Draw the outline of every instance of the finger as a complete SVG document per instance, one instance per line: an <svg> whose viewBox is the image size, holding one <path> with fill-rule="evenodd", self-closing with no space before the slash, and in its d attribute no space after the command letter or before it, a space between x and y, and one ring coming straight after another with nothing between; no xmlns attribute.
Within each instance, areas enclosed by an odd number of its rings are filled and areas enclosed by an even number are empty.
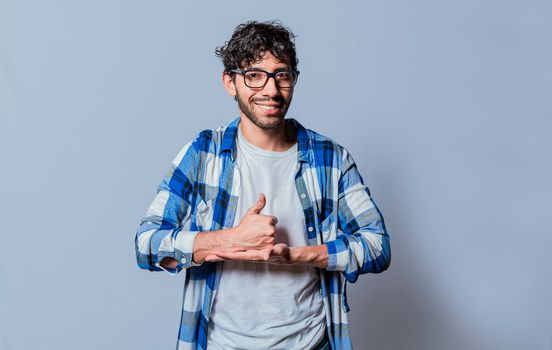
<svg viewBox="0 0 552 350"><path fill-rule="evenodd" d="M262 193L260 193L259 198L255 206L250 209L252 214L259 214L266 204L266 198L264 194Z"/></svg>
<svg viewBox="0 0 552 350"><path fill-rule="evenodd" d="M217 251L216 258L226 260L239 260L239 259L242 255L238 253L243 253L241 252L218 252Z"/></svg>
<svg viewBox="0 0 552 350"><path fill-rule="evenodd" d="M279 222L278 221L277 217L270 215L257 214L260 215L263 219L263 223L267 222L270 225L275 225Z"/></svg>
<svg viewBox="0 0 552 350"><path fill-rule="evenodd" d="M260 261L265 260L269 257L270 250L263 249L265 250L252 250L236 252L221 252L216 254L221 258L223 258L226 260L232 260L255 261Z"/></svg>
<svg viewBox="0 0 552 350"><path fill-rule="evenodd" d="M270 251L270 255L273 256L285 257L288 256L289 252L289 248L286 244L280 243L278 243L271 247Z"/></svg>
<svg viewBox="0 0 552 350"><path fill-rule="evenodd" d="M206 262L213 262L224 261L225 259L217 255L212 254L214 255L208 255L205 259Z"/></svg>
<svg viewBox="0 0 552 350"><path fill-rule="evenodd" d="M238 252L220 251L216 251L211 254L207 257L212 257L213 259L230 260L234 258Z"/></svg>

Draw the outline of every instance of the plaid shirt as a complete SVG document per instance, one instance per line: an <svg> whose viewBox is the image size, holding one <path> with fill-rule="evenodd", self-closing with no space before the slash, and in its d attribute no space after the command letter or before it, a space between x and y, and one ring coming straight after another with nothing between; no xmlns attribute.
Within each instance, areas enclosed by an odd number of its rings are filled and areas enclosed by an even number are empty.
<svg viewBox="0 0 552 350"><path fill-rule="evenodd" d="M185 268L186 273L181 320L177 350L192 349L205 350L206 346L210 312L222 272L220 263L195 264L192 260L193 243L197 232L226 229L233 226L241 184L238 169L234 164L236 157L236 139L239 117L229 125L213 130L202 131L194 140L185 145L175 159L170 170L160 185L157 194L142 221L135 238L137 261L140 268L176 274ZM388 268L391 256L389 238L380 212L373 202L352 158L346 149L327 138L305 128L293 119L287 119L297 129L298 155L298 169L295 179L296 189L304 212L308 245L326 244L328 252L328 269L319 269L321 289L326 318L326 323L332 349L352 349L348 326L346 291L346 282L355 282L360 274L382 272ZM162 268L160 263L166 256L175 259L179 262L175 270Z"/></svg>

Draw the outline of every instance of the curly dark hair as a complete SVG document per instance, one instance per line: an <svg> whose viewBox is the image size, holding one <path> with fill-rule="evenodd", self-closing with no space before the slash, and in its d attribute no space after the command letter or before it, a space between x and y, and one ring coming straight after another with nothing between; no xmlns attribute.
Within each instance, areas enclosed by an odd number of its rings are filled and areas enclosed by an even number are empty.
<svg viewBox="0 0 552 350"><path fill-rule="evenodd" d="M295 35L279 21L270 21L266 22L248 21L237 26L230 40L222 46L216 48L215 53L222 61L224 65L224 72L228 73L233 69L242 69L256 62L259 62L265 53L269 52L278 60L289 64L292 69L297 70L298 61L296 54L294 39Z"/></svg>

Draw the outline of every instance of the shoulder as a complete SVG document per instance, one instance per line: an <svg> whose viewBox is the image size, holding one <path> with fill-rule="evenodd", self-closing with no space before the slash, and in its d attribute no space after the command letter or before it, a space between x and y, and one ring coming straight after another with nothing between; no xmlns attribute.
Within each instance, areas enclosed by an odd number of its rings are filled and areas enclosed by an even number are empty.
<svg viewBox="0 0 552 350"><path fill-rule="evenodd" d="M205 129L197 133L195 137L183 146L174 161L175 165L181 164L187 158L195 162L199 159L205 158L209 156L215 156L219 154L226 130L232 126L222 126L214 129Z"/></svg>
<svg viewBox="0 0 552 350"><path fill-rule="evenodd" d="M226 130L229 129L235 128L231 123L230 125L220 126L213 129L205 129L199 132L195 137L194 141L198 146L202 147L206 147L212 144L216 146L221 144Z"/></svg>
<svg viewBox="0 0 552 350"><path fill-rule="evenodd" d="M331 138L320 133L310 129L306 129L308 135L311 142L314 147L318 148L323 147L335 152L339 152L340 153L346 150L345 147L340 144Z"/></svg>
<svg viewBox="0 0 552 350"><path fill-rule="evenodd" d="M232 144L234 136L237 131L237 121L235 120L230 124L225 126L221 126L214 129L206 129L199 132L191 142L191 145L196 152L202 152L218 154L222 148L227 147Z"/></svg>
<svg viewBox="0 0 552 350"><path fill-rule="evenodd" d="M194 151L199 152L208 152L214 148L221 143L222 138L222 134L220 130L225 128L218 128L216 129L206 129L199 132L191 142L191 144L193 147Z"/></svg>
<svg viewBox="0 0 552 350"><path fill-rule="evenodd" d="M303 126L296 121L294 121L298 128L298 133L305 135L307 140L306 142L308 150L314 156L315 164L326 166L331 165L334 167L341 168L344 161L351 157L350 156L348 150L343 146L331 138L318 132Z"/></svg>

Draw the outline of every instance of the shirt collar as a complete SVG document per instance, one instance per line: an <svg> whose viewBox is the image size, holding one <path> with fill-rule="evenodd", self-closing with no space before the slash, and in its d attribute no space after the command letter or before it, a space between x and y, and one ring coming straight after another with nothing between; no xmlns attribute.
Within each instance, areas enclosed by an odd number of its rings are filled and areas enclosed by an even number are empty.
<svg viewBox="0 0 552 350"><path fill-rule="evenodd" d="M298 162L306 162L312 165L314 165L313 157L312 142L310 138L306 129L299 122L292 118L287 120L295 127L297 132L298 152Z"/></svg>
<svg viewBox="0 0 552 350"><path fill-rule="evenodd" d="M290 118L285 121L290 123L295 127L297 132L298 152L298 161L313 164L313 159L312 142L307 131L299 122L292 118ZM236 157L238 125L240 121L240 117L236 117L226 128L223 134L221 145L221 152L231 152L232 161L235 161Z"/></svg>

